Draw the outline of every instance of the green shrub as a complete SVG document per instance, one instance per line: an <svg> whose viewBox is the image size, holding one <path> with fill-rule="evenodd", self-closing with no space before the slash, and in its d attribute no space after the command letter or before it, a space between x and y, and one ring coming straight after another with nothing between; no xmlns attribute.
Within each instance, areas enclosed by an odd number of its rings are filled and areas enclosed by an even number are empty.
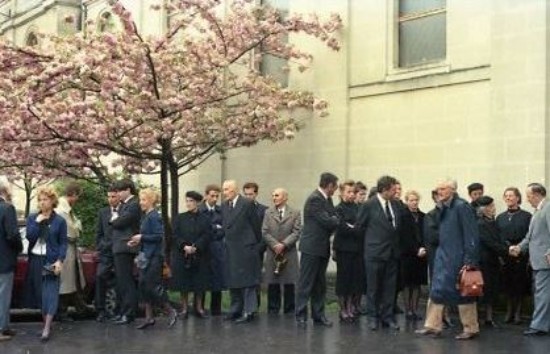
<svg viewBox="0 0 550 354"><path fill-rule="evenodd" d="M79 241L79 246L90 248L95 248L95 238L98 210L107 205L106 196L106 191L103 187L93 183L84 181L76 181L82 188L82 193L74 208L74 213L82 221L83 231ZM71 180L62 180L55 183L55 187L59 191L59 195L63 195L64 186Z"/></svg>

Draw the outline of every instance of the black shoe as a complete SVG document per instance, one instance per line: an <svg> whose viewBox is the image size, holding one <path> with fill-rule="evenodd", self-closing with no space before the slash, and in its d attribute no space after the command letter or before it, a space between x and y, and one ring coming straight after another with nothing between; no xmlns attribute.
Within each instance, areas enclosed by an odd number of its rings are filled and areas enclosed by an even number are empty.
<svg viewBox="0 0 550 354"><path fill-rule="evenodd" d="M239 318L241 318L241 316L239 314L235 313L230 313L225 316L224 316L223 320L226 321L234 321Z"/></svg>
<svg viewBox="0 0 550 354"><path fill-rule="evenodd" d="M387 322L382 322L382 327L389 328L393 330L400 330L400 328L398 324L394 321L389 321Z"/></svg>
<svg viewBox="0 0 550 354"><path fill-rule="evenodd" d="M110 318L110 321L114 323L115 322L120 321L122 319L122 315L115 315L114 317Z"/></svg>
<svg viewBox="0 0 550 354"><path fill-rule="evenodd" d="M1 332L2 335L7 336L13 337L18 333L14 330L10 329L6 329Z"/></svg>
<svg viewBox="0 0 550 354"><path fill-rule="evenodd" d="M314 324L315 325L327 327L332 327L333 325L333 323L325 317L320 317L322 318L315 319L313 320Z"/></svg>
<svg viewBox="0 0 550 354"><path fill-rule="evenodd" d="M134 320L134 319L128 316L124 315L118 320L113 322L115 323L113 324L120 325L124 325L131 324Z"/></svg>
<svg viewBox="0 0 550 354"><path fill-rule="evenodd" d="M547 332L546 332L539 330L531 328L528 329L523 332L524 337L525 336L542 336L547 335Z"/></svg>
<svg viewBox="0 0 550 354"><path fill-rule="evenodd" d="M41 342L44 343L48 342L50 339L50 334L49 332L47 333L42 332L40 339Z"/></svg>
<svg viewBox="0 0 550 354"><path fill-rule="evenodd" d="M247 323L248 323L252 321L254 317L253 314L244 314L244 315L234 320L234 323L238 324Z"/></svg>
<svg viewBox="0 0 550 354"><path fill-rule="evenodd" d="M147 328L155 325L155 320L153 319L151 320L147 320L140 324L141 325L136 326L136 329L143 330Z"/></svg>

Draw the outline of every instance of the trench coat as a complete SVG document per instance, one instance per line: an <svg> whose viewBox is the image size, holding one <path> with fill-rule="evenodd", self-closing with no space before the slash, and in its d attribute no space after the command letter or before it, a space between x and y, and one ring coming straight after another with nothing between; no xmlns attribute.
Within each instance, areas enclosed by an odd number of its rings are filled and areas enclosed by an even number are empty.
<svg viewBox="0 0 550 354"><path fill-rule="evenodd" d="M475 298L461 296L457 288L457 283L460 270L465 265L479 267L479 231L476 218L474 214L474 209L464 200L455 195L449 204L443 205L441 209L439 227L439 245L436 252L434 264L433 278L430 291L430 298L434 303L451 305L473 303Z"/></svg>
<svg viewBox="0 0 550 354"><path fill-rule="evenodd" d="M71 207L65 197L61 197L57 208L56 209L56 213L65 219L67 226L67 233L68 243L66 256L60 276L60 294L70 294L76 292L80 289L84 289L86 284L77 246L77 242L82 231L82 226L81 222L74 214ZM78 281L80 282L80 288L77 287Z"/></svg>
<svg viewBox="0 0 550 354"><path fill-rule="evenodd" d="M267 248L264 264L265 273L264 276L264 283L269 284L295 284L297 280L299 268L298 259L298 253L296 247L296 242L298 241L301 231L301 217L300 212L288 206L285 206L282 221L280 218L277 208L273 207L268 208L264 216L262 227L262 235ZM274 275L275 265L274 260L275 254L271 248L281 242L285 245L284 255L288 262L280 275Z"/></svg>

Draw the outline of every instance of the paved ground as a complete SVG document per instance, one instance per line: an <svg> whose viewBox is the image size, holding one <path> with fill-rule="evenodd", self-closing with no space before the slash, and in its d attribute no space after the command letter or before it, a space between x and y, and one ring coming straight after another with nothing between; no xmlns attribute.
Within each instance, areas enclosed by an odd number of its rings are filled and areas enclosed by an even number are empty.
<svg viewBox="0 0 550 354"><path fill-rule="evenodd" d="M155 327L150 330L140 331L128 326L117 326L110 324L98 324L93 321L84 321L58 326L50 342L43 344L39 342L38 333L40 329L40 323L16 323L12 326L20 333L11 341L0 343L0 354L36 354L41 353L64 354L112 353L127 354L214 353L286 353L367 353L371 354L384 353L469 354L532 353L548 353L550 346L550 335L540 338L526 338L522 336L523 326L507 326L501 329L483 329L480 337L475 340L467 342L458 342L452 337L459 329L446 330L444 337L439 339L419 338L413 332L416 327L401 320L402 328L398 333L388 330L382 330L375 332L368 331L364 317L357 325L341 324L336 322L333 328L314 327L311 323L304 329L296 326L292 316L270 316L263 314L254 323L243 325L236 325L225 322L220 318L202 320L194 318L179 322L173 329L167 329L165 319L159 319Z"/></svg>

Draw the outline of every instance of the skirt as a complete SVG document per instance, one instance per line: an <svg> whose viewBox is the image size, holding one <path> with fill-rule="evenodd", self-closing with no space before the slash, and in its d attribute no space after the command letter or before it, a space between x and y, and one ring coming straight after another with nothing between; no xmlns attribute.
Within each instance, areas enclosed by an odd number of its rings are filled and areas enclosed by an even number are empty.
<svg viewBox="0 0 550 354"><path fill-rule="evenodd" d="M166 303L168 300L167 292L162 282L162 274L164 259L160 256L153 256L149 261L147 267L139 271L139 290L142 301L149 304L160 305Z"/></svg>
<svg viewBox="0 0 550 354"><path fill-rule="evenodd" d="M365 277L363 263L363 257L362 253L358 253L341 251L336 251L337 266L336 283L336 295L341 296L348 296L361 294L364 292L365 284Z"/></svg>

